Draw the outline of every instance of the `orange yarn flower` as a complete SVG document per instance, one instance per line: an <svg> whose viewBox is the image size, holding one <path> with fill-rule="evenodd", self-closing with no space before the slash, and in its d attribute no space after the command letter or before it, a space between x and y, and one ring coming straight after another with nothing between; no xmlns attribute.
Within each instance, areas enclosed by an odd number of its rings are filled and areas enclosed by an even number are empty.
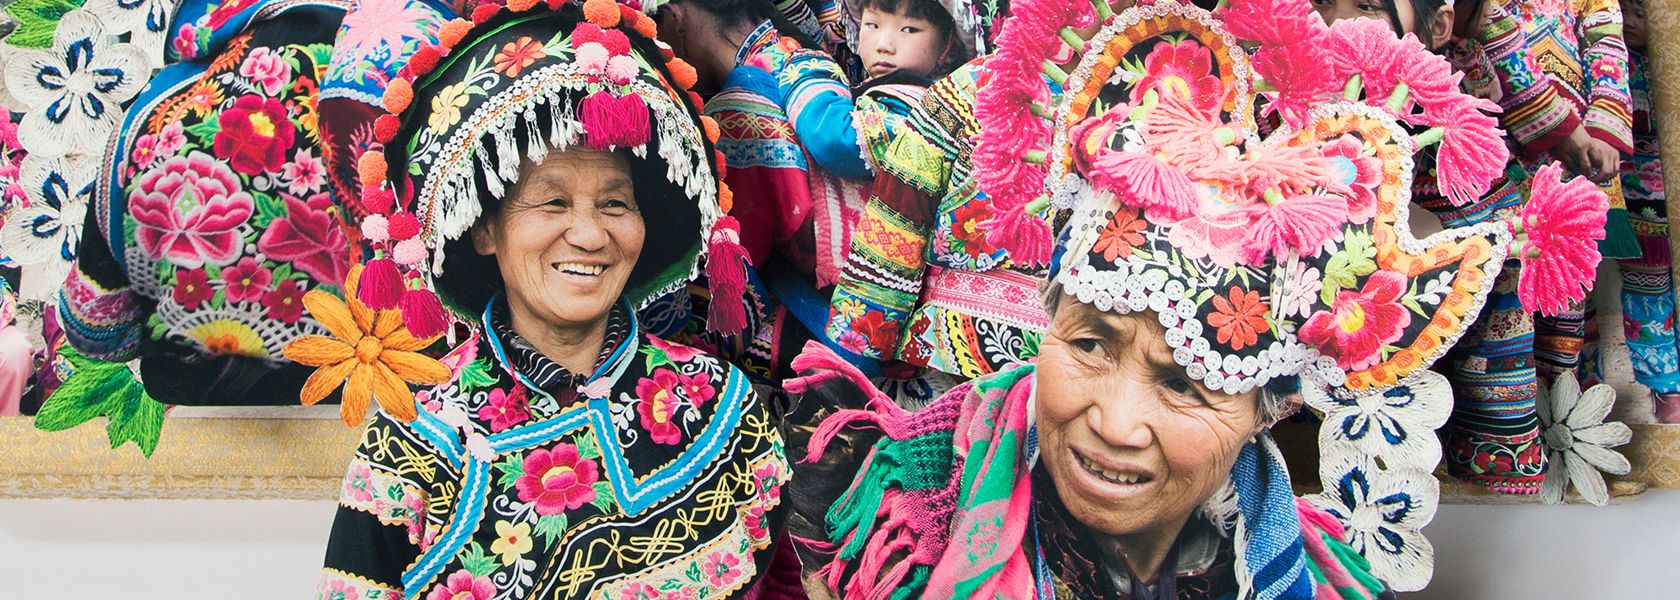
<svg viewBox="0 0 1680 600"><path fill-rule="evenodd" d="M313 317L329 330L331 336L304 336L288 344L282 351L287 358L297 363L319 368L307 379L300 396L303 405L314 405L346 381L340 415L346 424L353 426L361 422L366 413L370 399L375 400L390 416L405 422L412 421L417 415L413 392L407 384L441 384L452 376L451 370L436 359L417 353L438 338L415 339L403 324L400 310L371 310L355 298L353 290L358 273L353 272L346 286L347 302L322 290L313 290L304 296L303 304Z"/></svg>

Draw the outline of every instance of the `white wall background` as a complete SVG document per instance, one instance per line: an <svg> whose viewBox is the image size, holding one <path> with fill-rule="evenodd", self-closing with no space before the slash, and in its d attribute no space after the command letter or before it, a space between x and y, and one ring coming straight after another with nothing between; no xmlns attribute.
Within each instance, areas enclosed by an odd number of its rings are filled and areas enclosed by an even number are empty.
<svg viewBox="0 0 1680 600"><path fill-rule="evenodd" d="M21 600L73 598L180 599L235 597L245 600L309 598L333 512L332 503L291 501L138 501L0 500L0 599ZM1428 531L1438 550L1437 572L1431 590L1407 597L1431 599L1651 599L1680 597L1680 491L1656 491L1628 504L1610 507L1446 506Z"/></svg>

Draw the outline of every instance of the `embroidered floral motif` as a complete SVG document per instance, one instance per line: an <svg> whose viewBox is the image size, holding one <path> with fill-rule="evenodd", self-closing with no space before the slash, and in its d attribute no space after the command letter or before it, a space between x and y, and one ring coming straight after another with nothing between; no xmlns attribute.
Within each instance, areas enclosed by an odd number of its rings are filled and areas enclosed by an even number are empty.
<svg viewBox="0 0 1680 600"><path fill-rule="evenodd" d="M636 388L636 394L640 400L637 404L637 411L640 416L642 427L648 431L653 442L661 444L676 444L682 437L682 431L675 422L676 413L684 402L677 389L683 385L681 378L674 370L660 369L654 372L652 378L644 378L639 381Z"/></svg>
<svg viewBox="0 0 1680 600"><path fill-rule="evenodd" d="M1382 346L1398 339L1411 320L1411 313L1398 301L1406 291L1406 277L1398 273L1384 270L1378 272L1367 280L1364 289L1358 292L1346 291L1339 292L1330 310L1313 314L1302 327L1300 337L1303 342L1317 346L1325 355L1335 357L1340 368L1351 370L1365 369L1380 360Z"/></svg>
<svg viewBox="0 0 1680 600"><path fill-rule="evenodd" d="M597 495L593 485L599 478L597 461L580 458L578 446L562 443L549 450L536 450L527 455L523 464L524 475L515 483L520 501L534 503L537 514L552 515L576 509L594 500Z"/></svg>
<svg viewBox="0 0 1680 600"><path fill-rule="evenodd" d="M219 117L220 129L214 138L213 151L216 156L227 161L234 171L251 177L279 170L284 163L286 152L292 147L296 128L282 103L278 99L247 95L237 99L232 107Z"/></svg>
<svg viewBox="0 0 1680 600"><path fill-rule="evenodd" d="M30 154L44 159L75 155L98 155L121 117L121 105L141 91L148 71L147 60L140 49L130 44L111 44L101 19L89 10L74 10L64 15L53 34L53 44L50 49L25 51L9 59L5 74L7 92L28 108L19 126L19 139Z"/></svg>
<svg viewBox="0 0 1680 600"><path fill-rule="evenodd" d="M222 162L201 152L192 152L184 156L169 157L159 169L145 172L128 198L129 213L137 222L136 241L151 259L165 259L180 267L197 268L207 264L226 264L239 255L243 237L237 230L252 215L253 203L235 174Z"/></svg>

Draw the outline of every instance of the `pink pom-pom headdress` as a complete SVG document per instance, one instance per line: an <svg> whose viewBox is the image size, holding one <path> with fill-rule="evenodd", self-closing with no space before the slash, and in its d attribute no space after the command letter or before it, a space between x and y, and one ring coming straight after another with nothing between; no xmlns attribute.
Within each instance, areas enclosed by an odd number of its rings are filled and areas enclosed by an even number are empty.
<svg viewBox="0 0 1680 600"><path fill-rule="evenodd" d="M1602 195L1581 180L1561 184L1556 169L1543 171L1527 210L1517 219L1452 229L1418 240L1408 228L1414 154L1435 152L1441 194L1462 206L1486 192L1509 158L1493 115L1496 106L1460 92L1458 73L1410 36L1398 38L1382 22L1354 20L1326 26L1306 0L1233 0L1216 15L1187 4L1157 0L1114 14L1105 1L1019 0L1001 35L991 86L980 91L976 110L982 129L973 154L981 188L998 208L993 238L1020 259L1052 258L1051 290L1107 311L1153 313L1186 373L1216 392L1247 393L1278 377L1299 376L1310 406L1325 412L1370 404L1361 398L1404 398L1432 385L1430 368L1474 321L1508 255L1528 265L1519 292L1526 306L1552 311L1584 295L1598 258L1593 241L1603 235ZM1355 466L1382 477L1434 466L1406 462L1439 443L1429 440L1356 440L1324 447L1326 488ZM1420 588L1431 575L1427 541L1417 534L1412 547L1361 546L1375 573L1401 592ZM1255 114L1281 120L1281 127L1262 140L1255 124ZM1445 420L1433 413L1416 421L1423 435ZM1051 247L1045 221L1067 222ZM1063 211L1059 219L1044 219L1046 209ZM1072 64L1056 63L1072 49ZM1062 88L1051 96L1046 79Z"/></svg>

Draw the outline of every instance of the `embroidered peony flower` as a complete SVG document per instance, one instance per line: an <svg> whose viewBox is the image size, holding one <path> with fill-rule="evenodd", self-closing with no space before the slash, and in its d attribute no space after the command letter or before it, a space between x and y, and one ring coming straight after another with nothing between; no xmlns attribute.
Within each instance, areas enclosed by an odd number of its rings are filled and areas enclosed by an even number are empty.
<svg viewBox="0 0 1680 600"><path fill-rule="evenodd" d="M1301 328L1299 335L1301 341L1318 347L1320 352L1335 359L1341 368L1352 371L1368 368L1378 363L1382 346L1398 339L1411 321L1411 313L1398 301L1407 291L1406 277L1397 272L1380 269L1370 277L1361 291L1343 290L1337 293L1331 309L1313 314Z"/></svg>
<svg viewBox="0 0 1680 600"><path fill-rule="evenodd" d="M11 261L23 265L37 265L44 271L39 274L46 281L63 282L79 252L83 225L94 191L96 176L94 170L75 166L62 159L44 159L31 154L23 158L18 176L24 191L24 204L7 207L0 229L0 254ZM39 291L51 293L57 286L42 286Z"/></svg>
<svg viewBox="0 0 1680 600"><path fill-rule="evenodd" d="M1257 291L1247 290L1232 285L1226 296L1215 295L1212 299L1215 311L1208 316L1208 323L1217 329L1217 342L1229 345L1234 351L1257 344L1258 333L1270 329L1266 319L1268 308L1261 299Z"/></svg>
<svg viewBox="0 0 1680 600"><path fill-rule="evenodd" d="M599 478L598 464L592 460L581 459L577 447L571 444L560 443L551 450L538 449L527 455L523 462L523 474L515 483L518 497L523 502L534 503L536 512L541 515L558 514L584 506L597 498L593 485Z"/></svg>
<svg viewBox="0 0 1680 600"><path fill-rule="evenodd" d="M261 89L267 96L277 96L289 86L291 75L291 67L280 54L265 47L258 47L249 53L238 69L239 76L249 80Z"/></svg>
<svg viewBox="0 0 1680 600"><path fill-rule="evenodd" d="M248 356L266 359L269 355L261 336L247 324L232 320L216 320L190 328L185 333L188 338L193 340L211 354L225 356Z"/></svg>
<svg viewBox="0 0 1680 600"><path fill-rule="evenodd" d="M1380 158L1363 155L1363 143L1353 136L1345 135L1324 145L1324 156L1330 160L1331 184L1332 191L1347 198L1349 223L1358 224L1366 223L1377 213L1377 189L1383 181L1383 166Z"/></svg>
<svg viewBox="0 0 1680 600"><path fill-rule="evenodd" d="M1631 442L1631 429L1621 422L1604 422L1611 410L1617 394L1608 384L1594 385L1583 393L1572 371L1565 371L1557 379L1553 387L1545 392L1537 405L1543 440L1548 451L1548 464L1541 490L1542 498L1548 503L1562 503L1571 483L1585 500L1597 506L1608 504L1609 496L1602 472L1625 476L1631 469L1629 461L1622 454L1610 449Z"/></svg>
<svg viewBox="0 0 1680 600"><path fill-rule="evenodd" d="M679 375L681 392L694 407L699 407L716 397L716 389L712 386L709 374L703 372L692 375Z"/></svg>
<svg viewBox="0 0 1680 600"><path fill-rule="evenodd" d="M352 272L345 285L348 302L321 290L312 290L304 295L304 307L332 336L305 336L291 342L284 349L285 356L295 362L318 368L305 383L300 393L301 404L312 405L346 382L340 414L346 424L355 425L365 416L370 400L376 400L389 415L403 422L412 421L417 415L413 394L408 384L439 384L451 379L452 371L440 362L416 352L430 344L435 338L415 339L403 325L400 312L395 310L371 310L355 298L357 272Z"/></svg>
<svg viewBox="0 0 1680 600"><path fill-rule="evenodd" d="M338 220L324 209L315 207L313 203L287 198L287 217L272 221L257 240L257 248L270 260L290 262L295 268L320 282L334 284L344 281L350 268L350 247Z"/></svg>
<svg viewBox="0 0 1680 600"><path fill-rule="evenodd" d="M282 166L280 179L285 183L288 192L294 195L301 196L312 194L320 190L327 182L325 162L315 156L310 148L306 147L296 150L293 160Z"/></svg>
<svg viewBox="0 0 1680 600"><path fill-rule="evenodd" d="M491 545L491 552L500 557L503 566L511 566L520 559L522 555L532 550L531 526L527 523L514 524L504 520L498 520L494 526L497 536Z"/></svg>
<svg viewBox="0 0 1680 600"><path fill-rule="evenodd" d="M207 276L204 269L180 269L176 274L176 282L172 296L174 301L189 311L196 310L205 302L211 299L214 294L213 288L209 285Z"/></svg>
<svg viewBox="0 0 1680 600"><path fill-rule="evenodd" d="M234 171L251 177L279 170L285 161L285 154L294 142L296 128L289 118L284 106L278 99L247 95L240 98L217 119L221 128L213 139L212 151L217 157L227 160Z"/></svg>
<svg viewBox="0 0 1680 600"><path fill-rule="evenodd" d="M1208 48L1195 40L1188 39L1176 43L1158 42L1144 60L1145 75L1132 89L1132 101L1137 102L1142 100L1147 92L1155 91L1162 96L1175 95L1192 100L1199 109L1212 110L1224 100L1224 86L1218 75L1212 72L1213 66L1212 56Z"/></svg>
<svg viewBox="0 0 1680 600"><path fill-rule="evenodd" d="M283 280L264 295L262 300L263 304L268 310L268 317L277 321L287 324L295 324L300 320L303 312L302 300L304 291L295 280Z"/></svg>
<svg viewBox="0 0 1680 600"><path fill-rule="evenodd" d="M670 342L655 336L648 336L647 340L652 346L665 354L672 362L685 363L703 355L703 351L684 345Z"/></svg>
<svg viewBox="0 0 1680 600"><path fill-rule="evenodd" d="M7 60L4 76L6 91L27 109L19 125L19 139L30 154L46 159L75 155L99 155L122 115L122 104L135 96L146 83L149 73L145 56L139 48L127 43L113 44L98 16L87 10L70 10L57 23L51 48L18 52Z"/></svg>
<svg viewBox="0 0 1680 600"><path fill-rule="evenodd" d="M835 341L843 348L851 352L862 355L866 355L872 351L869 345L869 340L854 330L849 329L840 332L839 338Z"/></svg>
<svg viewBox="0 0 1680 600"><path fill-rule="evenodd" d="M495 72L510 78L516 77L525 69L546 56L542 42L528 37L522 36L516 40L506 43L496 54L493 62Z"/></svg>
<svg viewBox="0 0 1680 600"><path fill-rule="evenodd" d="M1143 244L1145 240L1141 232L1147 225L1134 208L1121 208L1099 234L1099 238L1091 251L1101 254L1106 261L1113 263L1130 257L1134 249Z"/></svg>
<svg viewBox="0 0 1680 600"><path fill-rule="evenodd" d="M1604 79L1617 80L1622 79L1626 71L1620 61L1608 58L1602 58L1593 61L1590 66L1593 78L1596 79Z"/></svg>
<svg viewBox="0 0 1680 600"><path fill-rule="evenodd" d="M636 385L636 394L639 399L636 408L641 420L641 426L649 432L652 440L659 444L677 444L683 432L674 422L676 412L683 402L678 392L682 385L681 377L675 372L669 369L657 369L651 378L641 378Z"/></svg>
<svg viewBox="0 0 1680 600"><path fill-rule="evenodd" d="M428 119L428 128L435 133L457 124L461 118L461 110L470 102L466 92L465 82L448 85L437 93L432 99L431 104L432 113Z"/></svg>
<svg viewBox="0 0 1680 600"><path fill-rule="evenodd" d="M523 386L515 386L514 392L508 393L499 387L488 392L487 403L478 410L479 419L491 422L491 433L499 433L529 420L527 391Z"/></svg>
<svg viewBox="0 0 1680 600"><path fill-rule="evenodd" d="M733 587L736 581L741 575L741 571L737 568L741 562L739 558L730 553L720 550L709 554L703 561L702 572L707 583L714 588L728 589Z"/></svg>
<svg viewBox="0 0 1680 600"><path fill-rule="evenodd" d="M474 576L469 570L462 569L450 574L445 580L444 585L435 588L427 595L426 600L491 600L495 597L496 589L489 577L482 577Z"/></svg>
<svg viewBox="0 0 1680 600"><path fill-rule="evenodd" d="M963 243L970 256L992 255L999 249L987 239L987 229L982 225L993 218L990 205L983 201L975 200L964 204L952 212L951 219L952 235Z"/></svg>
<svg viewBox="0 0 1680 600"><path fill-rule="evenodd" d="M272 272L252 257L244 257L237 264L222 270L222 276L224 293L230 302L260 302L272 280Z"/></svg>
<svg viewBox="0 0 1680 600"><path fill-rule="evenodd" d="M364 503L371 502L374 496L373 492L372 473L370 465L364 462L358 461L353 464L345 481L343 494L357 503Z"/></svg>
<svg viewBox="0 0 1680 600"><path fill-rule="evenodd" d="M129 199L129 212L139 225L135 234L137 243L152 259L165 259L181 267L196 268L208 263L225 265L239 255L244 240L238 228L248 220L253 210L252 198L244 191L238 177L219 160L200 152L193 152L185 156L171 156L158 168L147 173L131 189Z"/></svg>

